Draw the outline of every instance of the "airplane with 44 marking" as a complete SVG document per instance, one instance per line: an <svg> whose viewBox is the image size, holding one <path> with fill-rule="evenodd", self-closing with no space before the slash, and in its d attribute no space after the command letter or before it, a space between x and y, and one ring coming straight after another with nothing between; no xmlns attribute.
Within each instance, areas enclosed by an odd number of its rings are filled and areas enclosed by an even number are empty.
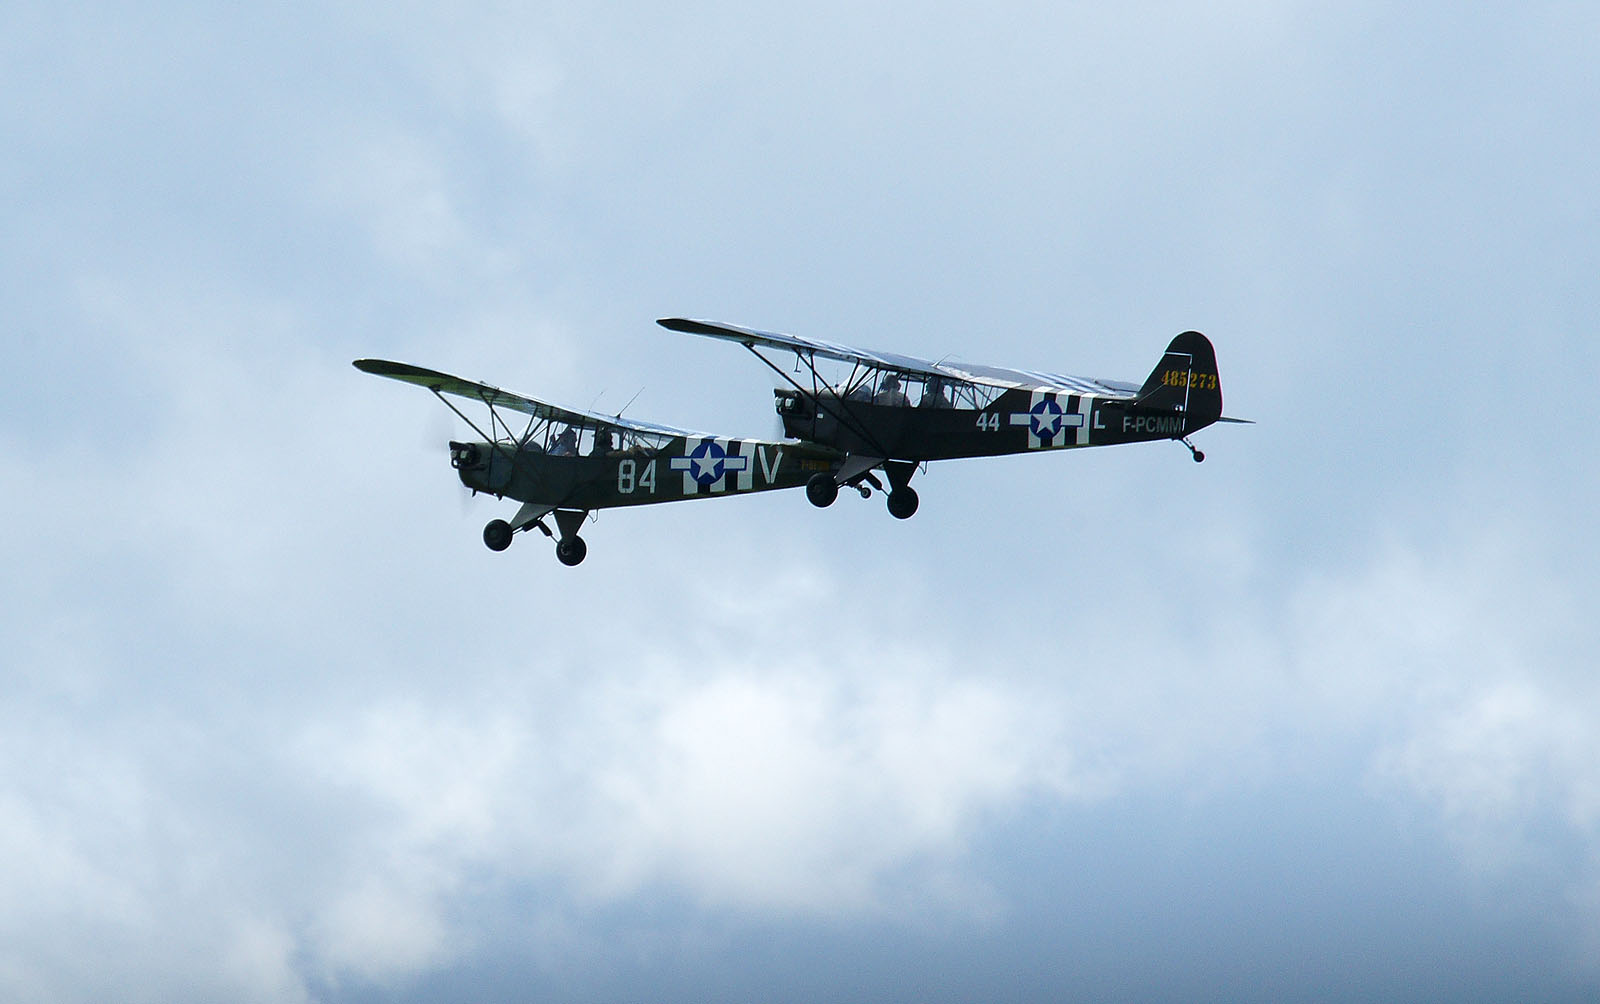
<svg viewBox="0 0 1600 1004"><path fill-rule="evenodd" d="M1205 458L1187 437L1216 422L1242 422L1222 415L1222 396L1213 346L1203 334L1191 331L1177 335L1143 384L941 361L850 348L836 343L700 320L669 318L657 322L667 329L740 343L786 383L773 391L785 441L722 437L610 415L570 410L436 371L393 361L362 359L353 363L361 371L425 387L472 428L478 440L449 443L451 463L467 488L523 503L511 520L494 519L484 527L483 540L494 551L507 549L516 533L534 528L556 539L556 557L567 566L582 562L588 547L578 532L589 514L598 509L802 487L813 505L826 508L846 486L869 498L873 490L886 491L889 513L903 520L914 514L920 501L909 480L929 461L1160 440L1182 441L1197 463ZM452 396L487 407L486 429L453 404ZM826 379L818 361L849 367L842 379ZM774 363L773 353L793 355L793 368Z"/></svg>

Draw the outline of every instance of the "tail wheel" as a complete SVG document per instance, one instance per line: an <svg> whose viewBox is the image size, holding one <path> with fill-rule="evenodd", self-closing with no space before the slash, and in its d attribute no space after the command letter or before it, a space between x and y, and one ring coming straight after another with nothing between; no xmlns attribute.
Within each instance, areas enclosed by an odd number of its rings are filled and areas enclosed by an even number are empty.
<svg viewBox="0 0 1600 1004"><path fill-rule="evenodd" d="M819 472L811 476L806 485L806 493L809 501L816 507L824 508L830 505L836 500L838 493L838 486L830 473Z"/></svg>
<svg viewBox="0 0 1600 1004"><path fill-rule="evenodd" d="M580 536L569 536L558 541L555 548L557 559L566 566L575 566L583 561L587 552L587 545Z"/></svg>
<svg viewBox="0 0 1600 1004"><path fill-rule="evenodd" d="M484 527L483 534L484 543L492 550L497 552L506 550L511 544L513 537L513 530L505 520L497 519L491 521Z"/></svg>
<svg viewBox="0 0 1600 1004"><path fill-rule="evenodd" d="M919 499L915 490L908 486L902 486L890 492L887 501L888 510L893 517L903 520L910 518L917 510L919 503Z"/></svg>

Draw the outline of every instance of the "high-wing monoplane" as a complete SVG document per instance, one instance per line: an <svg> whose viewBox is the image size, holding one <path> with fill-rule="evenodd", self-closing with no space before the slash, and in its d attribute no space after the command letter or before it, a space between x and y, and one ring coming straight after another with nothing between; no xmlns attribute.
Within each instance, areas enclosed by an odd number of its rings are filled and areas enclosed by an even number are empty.
<svg viewBox="0 0 1600 1004"><path fill-rule="evenodd" d="M425 387L478 433L478 441L449 443L451 463L467 488L524 503L511 520L494 519L483 528L484 543L496 552L508 548L515 533L535 528L556 540L556 555L563 564L576 565L584 559L588 547L578 532L591 510L803 486L812 475L836 470L844 459L834 450L810 444L726 438L613 416L565 409L451 375L398 362L364 359L353 362L362 371ZM488 429L474 421L448 398L454 397L486 406ZM544 520L552 516L558 528L553 532Z"/></svg>
<svg viewBox="0 0 1600 1004"><path fill-rule="evenodd" d="M869 498L873 490L886 491L889 513L906 520L919 508L910 477L928 461L1171 439L1183 442L1196 462L1205 458L1187 437L1225 417L1213 346L1202 333L1178 334L1143 384L941 361L850 348L839 344L709 321L669 318L657 322L668 329L739 342L780 375L786 384L773 390L786 441L728 438L591 412L569 410L430 369L384 360L355 360L361 371L425 387L477 432L477 441L450 441L450 462L467 488L523 503L511 520L490 520L482 534L487 547L506 550L516 533L535 528L556 540L556 557L566 565L581 563L588 549L578 532L589 514L597 509L731 495L804 486L812 504L826 508L846 486ZM450 400L472 401L487 408L486 429ZM842 380L828 381L818 369L818 360L849 367ZM773 351L794 355L792 369L772 362Z"/></svg>
<svg viewBox="0 0 1600 1004"><path fill-rule="evenodd" d="M668 329L739 343L779 375L786 385L775 389L776 406L787 436L836 451L845 457L838 469L811 475L806 486L809 501L822 508L833 503L841 486L855 487L865 496L884 487L874 472L881 468L889 481L887 503L890 514L904 520L915 513L920 499L908 483L919 466L929 461L1171 439L1184 443L1197 463L1205 456L1187 437L1213 423L1244 421L1222 417L1222 395L1213 345L1203 334L1191 330L1177 335L1143 384L919 358L852 348L832 342L702 320L666 318L657 322ZM842 381L828 382L818 369L818 359L846 365L850 370ZM794 367L779 366L770 356L775 352L793 354Z"/></svg>

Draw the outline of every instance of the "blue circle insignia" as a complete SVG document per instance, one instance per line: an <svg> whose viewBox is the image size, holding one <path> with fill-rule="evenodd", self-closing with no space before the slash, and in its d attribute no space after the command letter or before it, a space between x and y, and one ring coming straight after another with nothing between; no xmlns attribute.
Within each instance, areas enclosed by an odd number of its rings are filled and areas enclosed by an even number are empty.
<svg viewBox="0 0 1600 1004"><path fill-rule="evenodd" d="M695 481L703 485L713 484L722 477L726 453L715 441L706 440L689 455L691 474Z"/></svg>
<svg viewBox="0 0 1600 1004"><path fill-rule="evenodd" d="M1047 398L1034 406L1030 413L1031 417L1032 430L1035 436L1042 440L1052 440L1062 428L1062 420L1063 410L1056 402Z"/></svg>

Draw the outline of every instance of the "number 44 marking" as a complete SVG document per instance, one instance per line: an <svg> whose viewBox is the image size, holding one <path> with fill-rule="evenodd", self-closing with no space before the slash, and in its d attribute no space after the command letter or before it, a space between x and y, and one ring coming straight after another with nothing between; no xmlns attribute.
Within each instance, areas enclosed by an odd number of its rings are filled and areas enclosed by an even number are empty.
<svg viewBox="0 0 1600 1004"><path fill-rule="evenodd" d="M979 413L976 424L979 431L997 432L1000 428L1000 417L998 413Z"/></svg>

